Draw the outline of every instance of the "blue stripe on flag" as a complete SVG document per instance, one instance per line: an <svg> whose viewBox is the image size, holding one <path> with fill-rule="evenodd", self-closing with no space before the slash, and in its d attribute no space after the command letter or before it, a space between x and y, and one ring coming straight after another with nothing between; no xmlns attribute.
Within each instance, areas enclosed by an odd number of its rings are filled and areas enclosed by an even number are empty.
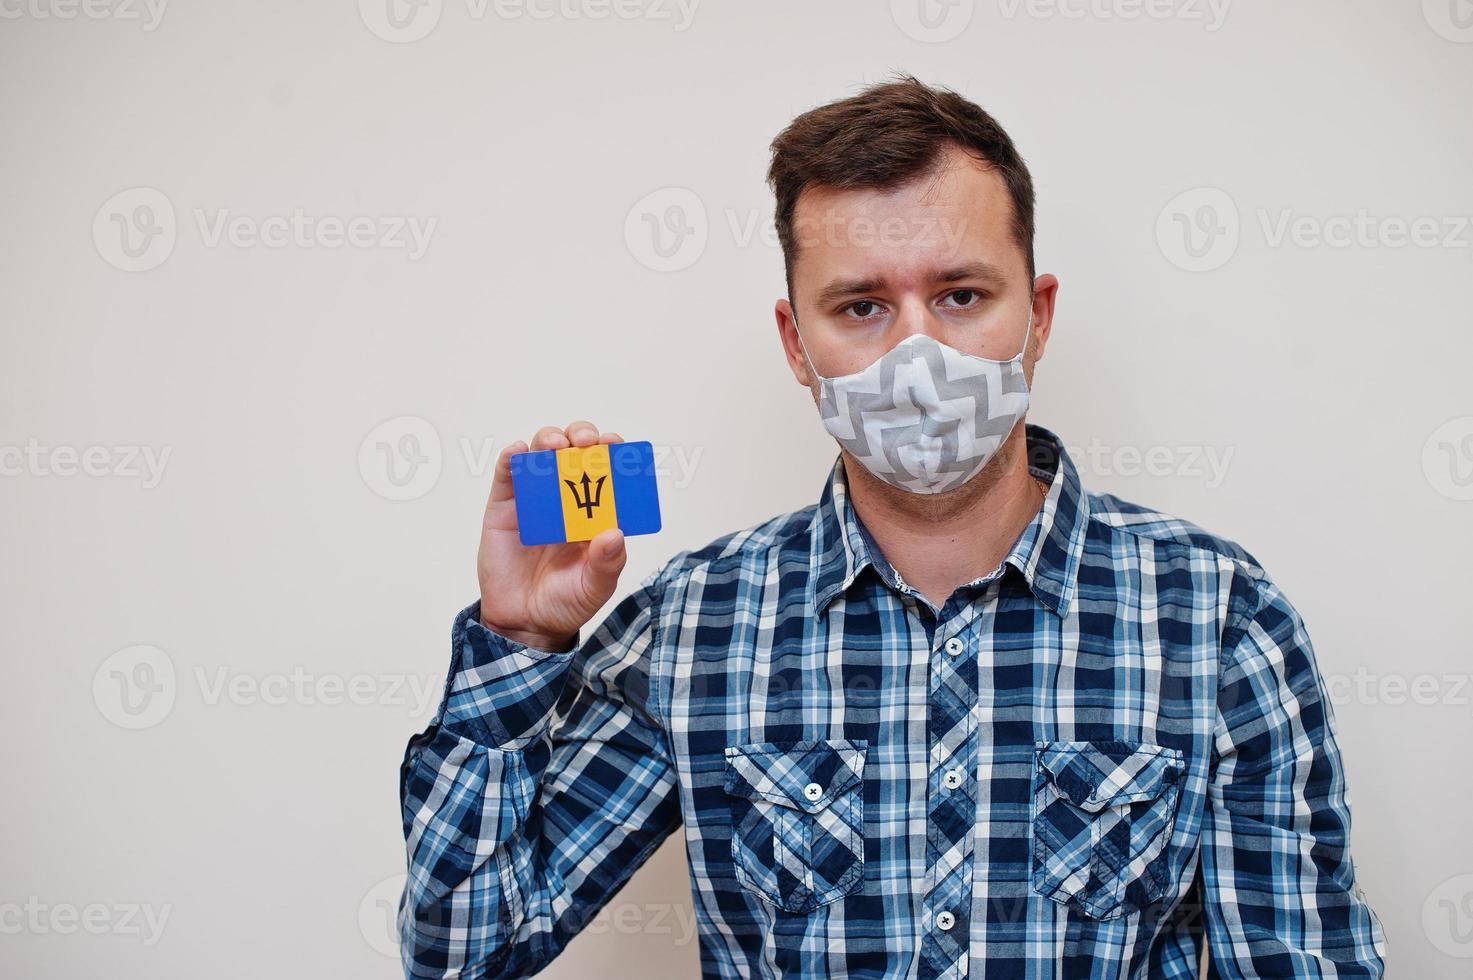
<svg viewBox="0 0 1473 980"><path fill-rule="evenodd" d="M566 542L566 538L556 460L553 450L518 453L510 461L520 541L527 546Z"/></svg>
<svg viewBox="0 0 1473 980"><path fill-rule="evenodd" d="M613 477L617 522L620 529L627 535L657 533L661 528L661 523L654 468L652 445L647 441L627 443L610 444L610 467Z"/></svg>

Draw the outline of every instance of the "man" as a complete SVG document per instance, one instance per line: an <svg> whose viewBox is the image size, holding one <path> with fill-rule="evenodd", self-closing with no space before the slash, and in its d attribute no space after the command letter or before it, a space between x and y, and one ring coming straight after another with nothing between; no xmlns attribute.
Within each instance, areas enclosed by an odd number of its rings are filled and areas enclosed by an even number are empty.
<svg viewBox="0 0 1473 980"><path fill-rule="evenodd" d="M482 532L479 600L456 619L447 693L435 723L410 742L401 777L410 873L399 917L408 976L524 976L546 965L671 832L683 828L707 976L1196 977L1205 945L1214 977L1374 977L1382 974L1381 928L1354 881L1343 773L1328 702L1301 619L1248 553L1189 524L1083 488L1056 436L1023 422L1035 368L1050 339L1058 280L1033 273L1033 189L1027 169L999 124L961 96L906 78L800 115L774 142L771 173L789 288L775 315L789 369L811 392L841 452L817 504L677 555L643 582L585 639L581 630L614 591L626 554L617 530L583 543L523 549L515 529L508 449L498 462ZM537 432L532 450L619 439L581 421Z"/></svg>

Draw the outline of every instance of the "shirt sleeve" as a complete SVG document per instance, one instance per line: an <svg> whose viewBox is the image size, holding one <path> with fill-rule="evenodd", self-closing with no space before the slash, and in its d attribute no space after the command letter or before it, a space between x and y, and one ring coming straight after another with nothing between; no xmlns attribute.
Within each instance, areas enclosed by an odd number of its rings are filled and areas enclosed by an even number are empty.
<svg viewBox="0 0 1473 980"><path fill-rule="evenodd" d="M565 653L539 652L495 634L480 624L479 602L459 614L453 630L453 661L441 707L430 727L409 742L400 775L403 827L408 853L408 877L399 910L400 951L407 978L528 976L545 966L616 892L679 822L675 774L649 683L650 652L655 646L664 573L655 573L617 606L586 642Z"/></svg>
<svg viewBox="0 0 1473 980"><path fill-rule="evenodd" d="M1350 819L1342 761L1337 747L1334 718L1303 622L1276 586L1258 574L1235 583L1233 596L1242 612L1227 629L1219 684L1214 767L1203 830L1202 879L1211 977L1383 977L1385 945L1381 926L1357 885L1350 853Z"/></svg>

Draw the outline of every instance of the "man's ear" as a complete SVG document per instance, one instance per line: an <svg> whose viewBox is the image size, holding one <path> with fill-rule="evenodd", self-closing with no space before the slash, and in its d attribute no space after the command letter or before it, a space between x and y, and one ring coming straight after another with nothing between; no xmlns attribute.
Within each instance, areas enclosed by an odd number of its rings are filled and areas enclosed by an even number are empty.
<svg viewBox="0 0 1473 980"><path fill-rule="evenodd" d="M1035 279L1032 310L1033 328L1033 336L1031 342L1032 356L1031 360L1035 362L1043 358L1047 342L1051 335L1052 322L1059 283L1057 277L1051 274L1042 274Z"/></svg>
<svg viewBox="0 0 1473 980"><path fill-rule="evenodd" d="M786 297L776 300L774 312L781 343L789 366L796 380L807 389L812 387L812 377L808 367L797 331L796 320L790 301Z"/></svg>

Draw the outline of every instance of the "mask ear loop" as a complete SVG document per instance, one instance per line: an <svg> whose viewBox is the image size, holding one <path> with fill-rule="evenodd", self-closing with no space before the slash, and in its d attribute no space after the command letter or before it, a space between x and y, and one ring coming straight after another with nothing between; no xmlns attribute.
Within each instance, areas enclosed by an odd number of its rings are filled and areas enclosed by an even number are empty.
<svg viewBox="0 0 1473 980"><path fill-rule="evenodd" d="M791 315L795 333L798 337L800 345L806 363L811 375L821 382L829 381L833 379L820 374L816 369L807 350L800 331L798 328L798 323L795 310Z"/></svg>
<svg viewBox="0 0 1473 980"><path fill-rule="evenodd" d="M1029 319L1022 348L1016 356L1020 364L1025 360L1028 343L1032 335L1032 326L1034 319L1032 306L1030 303Z"/></svg>

